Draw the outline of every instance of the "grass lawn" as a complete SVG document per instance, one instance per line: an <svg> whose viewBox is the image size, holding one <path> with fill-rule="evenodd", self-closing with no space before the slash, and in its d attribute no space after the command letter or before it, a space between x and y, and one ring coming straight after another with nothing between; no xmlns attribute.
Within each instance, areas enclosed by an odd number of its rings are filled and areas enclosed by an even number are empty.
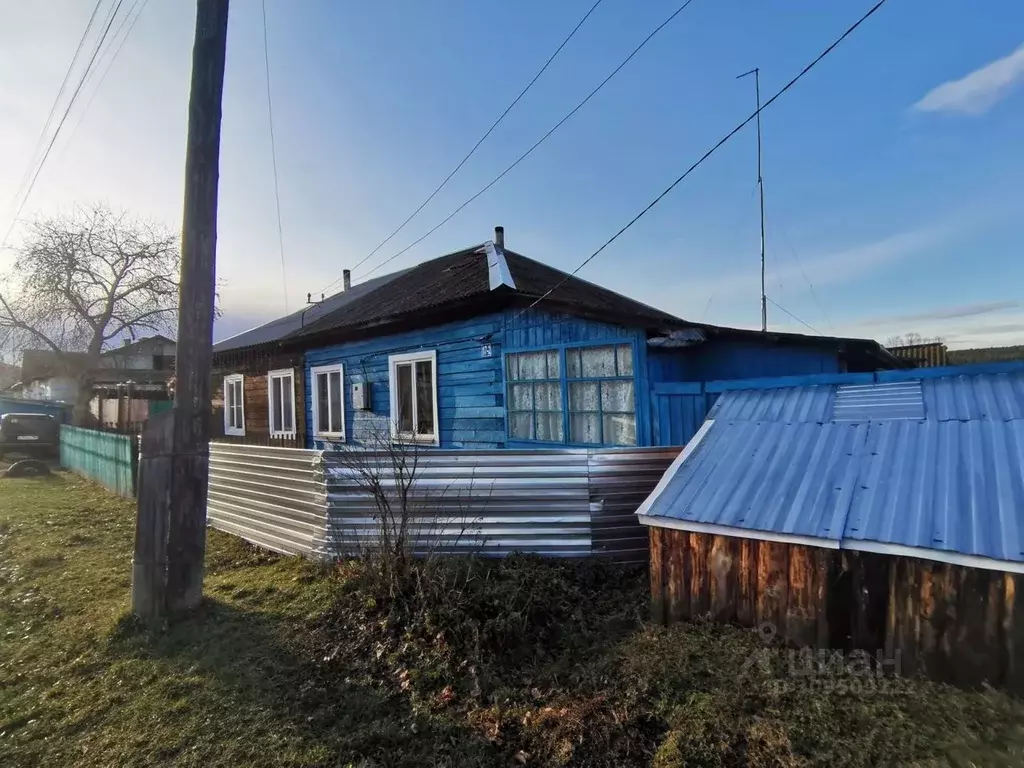
<svg viewBox="0 0 1024 768"><path fill-rule="evenodd" d="M785 651L765 648L751 633L697 623L665 630L644 625L644 575L607 566L547 563L525 558L473 569L458 581L438 583L439 603L403 624L361 580L358 565L330 568L265 554L217 531L209 533L205 606L162 632L146 633L128 615L134 506L71 474L48 479L0 481L0 766L194 765L198 766L583 765L725 766L1024 765L1024 706L996 692L964 692L915 680L891 694L781 690L766 684L785 674ZM764 664L744 665L757 652Z"/></svg>

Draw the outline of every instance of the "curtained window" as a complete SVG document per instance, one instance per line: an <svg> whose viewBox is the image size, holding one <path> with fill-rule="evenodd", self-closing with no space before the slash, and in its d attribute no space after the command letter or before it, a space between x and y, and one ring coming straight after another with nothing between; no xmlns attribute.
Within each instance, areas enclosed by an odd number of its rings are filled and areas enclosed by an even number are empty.
<svg viewBox="0 0 1024 768"><path fill-rule="evenodd" d="M575 347L563 350L549 350L506 354L506 368L508 383L508 430L510 439L589 445L636 445L636 406L632 344Z"/></svg>

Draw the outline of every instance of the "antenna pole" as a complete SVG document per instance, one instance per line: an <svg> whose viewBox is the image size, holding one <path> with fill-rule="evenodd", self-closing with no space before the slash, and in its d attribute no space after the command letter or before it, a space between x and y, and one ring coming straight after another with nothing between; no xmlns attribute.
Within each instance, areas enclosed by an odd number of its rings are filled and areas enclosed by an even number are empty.
<svg viewBox="0 0 1024 768"><path fill-rule="evenodd" d="M753 74L755 79L755 86L757 110L756 115L757 145L757 180L760 198L761 288L761 332L767 332L766 267L765 238L764 195L762 169L762 140L760 111L761 105L759 83L759 67L739 75L737 79Z"/></svg>

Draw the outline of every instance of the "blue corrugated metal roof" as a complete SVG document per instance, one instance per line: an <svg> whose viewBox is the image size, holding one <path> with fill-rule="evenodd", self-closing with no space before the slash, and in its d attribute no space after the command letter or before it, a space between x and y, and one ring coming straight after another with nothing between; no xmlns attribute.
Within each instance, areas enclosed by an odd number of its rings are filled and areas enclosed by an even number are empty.
<svg viewBox="0 0 1024 768"><path fill-rule="evenodd" d="M972 565L1024 571L1024 370L952 376L864 386L823 385L724 392L702 428L639 511L646 523L760 538L807 541L817 545L903 554Z"/></svg>
<svg viewBox="0 0 1024 768"><path fill-rule="evenodd" d="M832 416L833 421L861 421L875 419L924 419L925 409L920 380L900 382L867 384L841 385L837 387Z"/></svg>
<svg viewBox="0 0 1024 768"><path fill-rule="evenodd" d="M821 422L828 419L835 396L835 386L812 385L808 386L763 390L744 390L729 392L718 400L709 417L721 420L808 422Z"/></svg>

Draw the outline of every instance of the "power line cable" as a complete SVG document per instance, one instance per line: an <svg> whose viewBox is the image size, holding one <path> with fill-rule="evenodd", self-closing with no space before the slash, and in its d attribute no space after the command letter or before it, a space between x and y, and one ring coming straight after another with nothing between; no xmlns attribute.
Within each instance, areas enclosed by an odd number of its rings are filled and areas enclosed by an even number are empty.
<svg viewBox="0 0 1024 768"><path fill-rule="evenodd" d="M87 114L93 102L100 91L107 76L147 5L149 0L136 0L123 18L121 23L115 31L105 51L100 57L97 67L91 74L95 74L107 53L111 48L137 6L138 9L128 28L102 73L84 108L79 112L79 116L69 133L58 160L63 157ZM86 80L86 86L92 78Z"/></svg>
<svg viewBox="0 0 1024 768"><path fill-rule="evenodd" d="M603 0L596 0L590 8L544 63L541 68L477 141L470 150L455 167L417 208L394 230L369 253L352 268L353 271L371 258L385 245L411 222L423 209L447 184L451 179L475 153L476 151L532 87L600 4Z"/></svg>
<svg viewBox="0 0 1024 768"><path fill-rule="evenodd" d="M480 190L460 205L440 222L424 234L402 249L361 276L367 277L378 269L402 255L435 232L497 183L531 154L586 104L621 70L665 27L694 1L687 0L652 31L632 52L580 102L509 166Z"/></svg>
<svg viewBox="0 0 1024 768"><path fill-rule="evenodd" d="M821 335L825 335L786 309L771 298L766 296L766 300L790 317L809 329L816 334Z"/></svg>
<svg viewBox="0 0 1024 768"><path fill-rule="evenodd" d="M885 4L886 0L880 0L874 5L839 37L760 107L735 127L707 151L678 177L662 192L596 250L580 263L575 269L516 316L534 307L563 285L637 222L653 208L679 184L741 130L785 93Z"/></svg>
<svg viewBox="0 0 1024 768"><path fill-rule="evenodd" d="M47 146L45 151L36 168L29 185L23 196L10 225L3 239L3 244L5 245L33 190L35 185L64 124L74 105L105 41L124 0L118 0L108 18L107 24L96 45L88 63Z"/></svg>
<svg viewBox="0 0 1024 768"><path fill-rule="evenodd" d="M11 209L15 207L30 177L33 168L43 144L60 102L85 43L99 10L104 0L97 0L71 60L45 122L33 149L30 160L11 204Z"/></svg>
<svg viewBox="0 0 1024 768"><path fill-rule="evenodd" d="M280 257L282 270L282 281L284 293L284 299L285 313L288 314L288 300L287 273L283 238L283 234L276 153L276 148L271 90L269 59L269 51L265 0L261 0L265 67L266 90L267 94L268 118L273 174L273 181L275 200Z"/></svg>

